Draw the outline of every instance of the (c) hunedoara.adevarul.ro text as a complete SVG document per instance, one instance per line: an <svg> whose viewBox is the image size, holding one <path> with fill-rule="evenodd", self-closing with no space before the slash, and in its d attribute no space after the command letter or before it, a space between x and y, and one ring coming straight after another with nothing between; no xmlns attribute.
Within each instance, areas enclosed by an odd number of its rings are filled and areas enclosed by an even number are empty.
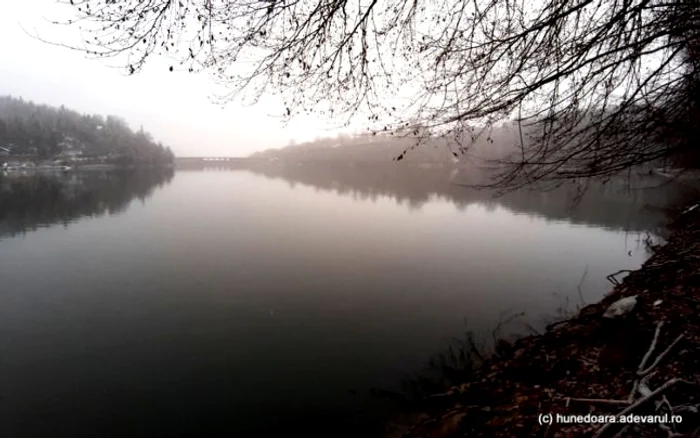
<svg viewBox="0 0 700 438"><path fill-rule="evenodd" d="M619 416L613 415L587 414L581 415L543 413L538 415L539 425L558 424L605 424L609 423L624 424L665 424L670 423L677 424L682 422L682 415L676 415L663 414L655 415L645 415L631 414Z"/></svg>

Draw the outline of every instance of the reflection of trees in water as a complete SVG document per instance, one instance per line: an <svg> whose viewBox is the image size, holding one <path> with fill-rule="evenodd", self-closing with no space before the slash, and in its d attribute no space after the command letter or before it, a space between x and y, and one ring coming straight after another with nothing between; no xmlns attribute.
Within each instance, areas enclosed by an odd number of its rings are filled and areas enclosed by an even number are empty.
<svg viewBox="0 0 700 438"><path fill-rule="evenodd" d="M81 217L91 217L116 214L125 210L133 199L137 198L143 202L150 197L155 189L169 183L174 173L172 169L151 169L140 171L81 172L65 174L9 175L0 176L0 236L27 232L42 227L61 223L66 225Z"/></svg>
<svg viewBox="0 0 700 438"><path fill-rule="evenodd" d="M359 199L376 201L379 196L392 198L398 203L415 210L436 197L450 201L461 211L473 204L481 205L490 212L501 206L517 213L539 216L551 220L593 225L618 230L641 231L650 230L665 222L665 208L679 201L688 195L689 190L677 185L668 184L660 186L662 180L649 177L638 177L631 182L633 187L655 187L642 190L629 189L628 179L613 180L607 183L591 183L588 190L577 203L573 201L579 190L573 185L560 187L550 191L519 191L495 198L493 192L465 187L454 182L464 180L467 176L458 174L450 181L449 170L437 168L422 168L394 165L375 165L327 164L267 164L253 166L250 170L267 177L285 179L292 188L296 182Z"/></svg>

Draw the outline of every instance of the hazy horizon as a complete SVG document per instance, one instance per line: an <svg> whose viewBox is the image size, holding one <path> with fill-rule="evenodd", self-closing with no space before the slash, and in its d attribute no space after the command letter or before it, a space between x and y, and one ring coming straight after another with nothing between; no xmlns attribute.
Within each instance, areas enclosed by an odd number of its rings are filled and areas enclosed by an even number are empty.
<svg viewBox="0 0 700 438"><path fill-rule="evenodd" d="M0 95L9 95L42 104L57 106L63 105L79 112L123 117L135 130L142 126L158 140L171 147L177 156L244 156L270 148L284 147L292 141L301 142L336 134L329 124L313 117L296 117L286 127L281 118L285 107L272 96L254 106L246 106L232 101L224 107L211 102L216 85L208 75L180 71L168 72L169 62L165 57L156 57L145 68L143 72L130 76L100 60L89 59L82 53L44 43L27 34L35 32L43 38L55 41L75 41L70 29L59 29L49 23L46 18L62 17L61 7L50 0L35 0L31 2L18 2L6 7L5 12L0 18L0 37L11 42L0 55Z"/></svg>

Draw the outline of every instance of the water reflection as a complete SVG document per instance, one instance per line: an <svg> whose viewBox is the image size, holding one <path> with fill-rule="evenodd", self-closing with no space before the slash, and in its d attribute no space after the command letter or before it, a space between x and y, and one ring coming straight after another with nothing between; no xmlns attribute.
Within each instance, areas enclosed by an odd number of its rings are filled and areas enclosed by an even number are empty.
<svg viewBox="0 0 700 438"><path fill-rule="evenodd" d="M412 210L417 210L436 197L452 202L462 212L471 204L479 204L491 211L500 206L516 213L540 217L553 221L564 221L575 224L583 224L618 231L651 231L666 221L666 207L681 203L696 192L693 188L669 182L659 177L634 175L630 178L619 178L606 183L591 183L583 196L579 197L579 187L569 184L549 191L523 190L498 197L486 190L476 190L462 185L475 180L463 169L428 168L417 166L330 164L299 164L289 165L258 165L250 167L252 171L272 179L280 178L287 181L291 187L298 183L312 186L324 191L330 191L364 201L376 202L379 197L389 197Z"/></svg>
<svg viewBox="0 0 700 438"><path fill-rule="evenodd" d="M0 244L0 435L19 438L69 437L300 436L366 437L375 412L370 387L390 388L421 366L451 338L467 330L490 333L504 311L525 312L532 326L567 300L592 302L610 289L604 276L618 269L635 269L645 257L622 232L602 229L654 227L663 213L631 202L661 207L662 195L600 193L572 212L564 192L514 194L500 199L449 184L449 173L435 169L391 171L386 168L297 168L249 165L253 172L210 171L134 174L82 174L3 180L0 210L3 233L15 234L51 224L71 223L68 232L56 227L19 238L4 238ZM155 194L144 206L132 201ZM421 211L411 212L395 203L401 202ZM571 226L567 219L592 226Z"/></svg>
<svg viewBox="0 0 700 438"><path fill-rule="evenodd" d="M169 183L174 175L173 169L152 169L148 171L79 172L47 174L0 174L0 236L10 236L57 224L67 225L83 217L95 217L118 214L124 211L135 198L143 202L153 194L154 190Z"/></svg>

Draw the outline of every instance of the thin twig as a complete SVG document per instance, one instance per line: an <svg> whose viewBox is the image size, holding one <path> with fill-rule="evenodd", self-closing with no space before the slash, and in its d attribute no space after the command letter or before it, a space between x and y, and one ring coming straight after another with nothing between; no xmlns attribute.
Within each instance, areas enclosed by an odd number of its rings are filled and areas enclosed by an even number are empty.
<svg viewBox="0 0 700 438"><path fill-rule="evenodd" d="M661 320L657 325L653 339L651 344L648 350L644 356L638 368L638 373L642 371L653 353L656 347L659 335L664 323Z"/></svg>
<svg viewBox="0 0 700 438"><path fill-rule="evenodd" d="M642 397L649 395L652 391L649 388L648 383L654 375L658 374L656 373L658 372L654 371L641 378L638 382L637 391Z"/></svg>
<svg viewBox="0 0 700 438"><path fill-rule="evenodd" d="M501 329L505 325L510 323L516 319L525 315L525 312L521 312L510 316L503 321L503 312L499 317L498 323L492 332L492 337L495 344L499 340Z"/></svg>
<svg viewBox="0 0 700 438"><path fill-rule="evenodd" d="M690 207L681 213L680 216L684 215L692 211L697 208L700 204L694 204L694 205Z"/></svg>
<svg viewBox="0 0 700 438"><path fill-rule="evenodd" d="M645 397L652 393L651 389L649 388L648 383L657 373L655 370L637 381L637 386L636 391L641 397Z"/></svg>
<svg viewBox="0 0 700 438"><path fill-rule="evenodd" d="M653 392L650 388L646 383L647 382L640 382L637 389L638 393L643 397L647 396Z"/></svg>
<svg viewBox="0 0 700 438"><path fill-rule="evenodd" d="M669 388L678 383L684 380L677 378L672 378L650 394L638 400L614 416L618 418L628 414L632 412L636 409L645 404L654 398L660 395ZM616 423L610 422L599 428L593 436L593 438L600 438L611 427Z"/></svg>
<svg viewBox="0 0 700 438"><path fill-rule="evenodd" d="M570 401L584 403L598 403L603 404L624 405L629 405L631 402L628 400L604 399L579 398L567 398L567 404L569 400Z"/></svg>
<svg viewBox="0 0 700 438"><path fill-rule="evenodd" d="M685 335L681 334L673 341L669 347L660 354L651 366L644 370L640 371L637 373L639 376L643 376L647 374L657 366L661 361L670 351Z"/></svg>
<svg viewBox="0 0 700 438"><path fill-rule="evenodd" d="M635 271L624 269L615 272L606 276L606 279L616 286L621 284L620 283L617 279L617 275L624 273L630 273Z"/></svg>
<svg viewBox="0 0 700 438"><path fill-rule="evenodd" d="M588 265L587 265L577 286L577 290L579 298L580 306L584 307L585 303L583 297L582 290L582 286L588 272Z"/></svg>
<svg viewBox="0 0 700 438"><path fill-rule="evenodd" d="M652 264L645 265L644 268L660 268L664 266L670 265L678 263L679 259L671 259L673 260L668 260L660 263Z"/></svg>
<svg viewBox="0 0 700 438"><path fill-rule="evenodd" d="M571 321L572 320L568 318L566 319L552 323L546 326L546 331L550 331L554 328L560 325L567 323Z"/></svg>
<svg viewBox="0 0 700 438"><path fill-rule="evenodd" d="M674 411L673 407L670 403L665 395L662 398L661 404L666 405L670 415L672 416L674 415Z"/></svg>
<svg viewBox="0 0 700 438"><path fill-rule="evenodd" d="M628 397L628 401L631 403L633 402L638 388L639 382L640 381L636 380L635 381L633 385L633 388Z"/></svg>

